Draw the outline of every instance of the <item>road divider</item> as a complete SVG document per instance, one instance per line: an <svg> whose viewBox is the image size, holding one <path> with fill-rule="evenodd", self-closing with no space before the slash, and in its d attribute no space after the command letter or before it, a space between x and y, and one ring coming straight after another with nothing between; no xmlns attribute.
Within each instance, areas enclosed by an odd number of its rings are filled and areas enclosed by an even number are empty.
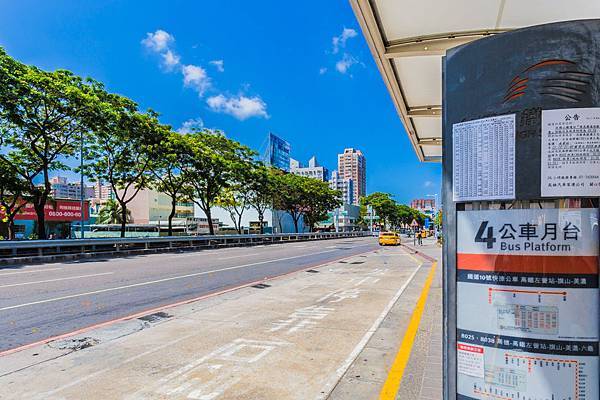
<svg viewBox="0 0 600 400"><path fill-rule="evenodd" d="M127 238L102 238L88 239L52 240L0 241L0 265L6 265L47 262L104 256L122 256L158 252L208 249L226 247L266 245L266 244L348 238L368 236L368 232L324 232L322 233L262 234L236 235L185 236L179 237Z"/></svg>

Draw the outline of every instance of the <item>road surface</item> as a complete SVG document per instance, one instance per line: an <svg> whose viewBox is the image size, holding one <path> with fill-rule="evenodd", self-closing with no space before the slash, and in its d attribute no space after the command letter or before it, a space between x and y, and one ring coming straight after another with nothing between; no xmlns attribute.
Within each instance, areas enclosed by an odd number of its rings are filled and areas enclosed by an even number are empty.
<svg viewBox="0 0 600 400"><path fill-rule="evenodd" d="M0 353L60 335L169 304L181 302L242 285L260 281L267 277L277 276L375 249L377 245L374 238L369 237L221 249L190 252L158 254L25 266L0 269Z"/></svg>

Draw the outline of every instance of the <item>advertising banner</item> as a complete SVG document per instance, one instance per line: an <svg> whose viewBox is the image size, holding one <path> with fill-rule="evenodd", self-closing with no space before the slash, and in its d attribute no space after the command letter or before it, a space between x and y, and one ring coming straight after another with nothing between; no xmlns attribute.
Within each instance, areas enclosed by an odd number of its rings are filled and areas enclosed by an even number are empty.
<svg viewBox="0 0 600 400"><path fill-rule="evenodd" d="M457 219L457 399L515 399L590 400L599 398L598 354L599 322L598 256L599 252L598 209L538 209L458 211Z"/></svg>
<svg viewBox="0 0 600 400"><path fill-rule="evenodd" d="M81 221L81 206L80 202L75 200L71 201L67 200L57 200L53 202L49 201L45 206L45 221L64 222ZM14 220L37 220L37 216L33 204L27 203L16 216ZM84 220L89 220L89 204L86 200L84 203ZM4 212L0 209L0 220L4 217Z"/></svg>

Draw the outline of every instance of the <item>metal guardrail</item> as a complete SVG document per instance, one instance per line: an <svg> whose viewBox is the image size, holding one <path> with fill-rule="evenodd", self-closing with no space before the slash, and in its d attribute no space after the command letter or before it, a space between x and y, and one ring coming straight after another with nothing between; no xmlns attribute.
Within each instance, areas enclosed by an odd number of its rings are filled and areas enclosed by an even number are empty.
<svg viewBox="0 0 600 400"><path fill-rule="evenodd" d="M195 249L288 242L369 236L370 232L327 232L325 233L261 234L239 235L174 236L169 237L137 238L104 238L84 239L8 241L0 242L0 258L38 257L88 253L109 253L142 252L150 250Z"/></svg>

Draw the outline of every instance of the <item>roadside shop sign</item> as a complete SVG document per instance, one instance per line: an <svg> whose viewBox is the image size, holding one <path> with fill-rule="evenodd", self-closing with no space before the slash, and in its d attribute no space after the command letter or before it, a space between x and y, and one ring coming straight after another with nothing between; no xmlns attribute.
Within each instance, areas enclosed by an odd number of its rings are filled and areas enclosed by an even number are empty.
<svg viewBox="0 0 600 400"><path fill-rule="evenodd" d="M598 209L588 208L572 209L537 209L458 211L457 216L457 394L459 400L484 399L553 399L591 400L600 398L598 369L599 363L599 300L598 277L599 253Z"/></svg>

